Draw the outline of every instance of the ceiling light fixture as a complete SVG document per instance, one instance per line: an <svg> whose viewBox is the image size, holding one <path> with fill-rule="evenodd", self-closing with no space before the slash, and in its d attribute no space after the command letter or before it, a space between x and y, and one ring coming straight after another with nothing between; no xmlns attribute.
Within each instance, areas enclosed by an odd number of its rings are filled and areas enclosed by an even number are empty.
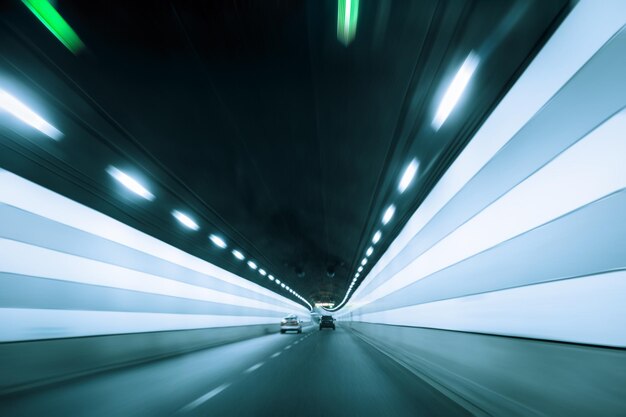
<svg viewBox="0 0 626 417"><path fill-rule="evenodd" d="M215 246L216 246L223 249L224 248L228 247L226 243L220 236L213 234L209 236L209 238Z"/></svg>
<svg viewBox="0 0 626 417"><path fill-rule="evenodd" d="M395 213L396 207L395 209L395 205L391 204L386 210L383 216L382 221L383 225L385 225L389 223L389 222L393 217Z"/></svg>
<svg viewBox="0 0 626 417"><path fill-rule="evenodd" d="M339 0L338 3L337 28L337 37L340 42L346 46L355 38L358 16L359 0Z"/></svg>
<svg viewBox="0 0 626 417"><path fill-rule="evenodd" d="M363 271L363 266L359 266L357 270L358 272L359 273Z"/></svg>
<svg viewBox="0 0 626 417"><path fill-rule="evenodd" d="M266 276L267 274L267 272L263 269L259 269L259 273L263 276Z"/></svg>
<svg viewBox="0 0 626 417"><path fill-rule="evenodd" d="M108 174L112 176L116 180L128 189L138 195L150 201L154 200L155 196L141 184L136 180L127 174L113 166L109 166L106 170Z"/></svg>
<svg viewBox="0 0 626 417"><path fill-rule="evenodd" d="M374 235L372 239L372 243L375 244L381 240L382 235L381 231L377 231Z"/></svg>
<svg viewBox="0 0 626 417"><path fill-rule="evenodd" d="M370 256L373 252L373 247L370 246L367 250L366 252L366 256Z"/></svg>
<svg viewBox="0 0 626 417"><path fill-rule="evenodd" d="M418 169L418 165L417 159L413 158L405 170L403 174L399 183L398 188L399 192L402 193L406 190L413 180Z"/></svg>
<svg viewBox="0 0 626 417"><path fill-rule="evenodd" d="M439 130L454 108L468 84L479 63L479 58L474 52L470 52L456 74L447 90L446 91L440 103L432 123L432 127L436 130Z"/></svg>
<svg viewBox="0 0 626 417"><path fill-rule="evenodd" d="M274 279L273 275L269 274L271 275L268 275L268 277L270 281L274 281L275 277Z"/></svg>
<svg viewBox="0 0 626 417"><path fill-rule="evenodd" d="M367 264L368 260L367 258L363 258L361 262L362 267L363 266Z"/></svg>
<svg viewBox="0 0 626 417"><path fill-rule="evenodd" d="M251 269L256 270L258 266L257 265L256 263L252 261L248 261L247 264Z"/></svg>
<svg viewBox="0 0 626 417"><path fill-rule="evenodd" d="M0 88L0 110L3 110L49 137L56 140L60 139L63 135L61 132L41 117L16 98Z"/></svg>
<svg viewBox="0 0 626 417"><path fill-rule="evenodd" d="M182 224L188 228L193 230L196 231L199 229L199 226L195 221L185 214L177 210L173 210L172 215Z"/></svg>
<svg viewBox="0 0 626 417"><path fill-rule="evenodd" d="M85 46L78 36L53 6L49 0L21 0L41 22L60 42L74 54L78 53Z"/></svg>
<svg viewBox="0 0 626 417"><path fill-rule="evenodd" d="M245 258L243 254L241 252L237 250L233 250L232 252L233 256L239 260L244 260Z"/></svg>

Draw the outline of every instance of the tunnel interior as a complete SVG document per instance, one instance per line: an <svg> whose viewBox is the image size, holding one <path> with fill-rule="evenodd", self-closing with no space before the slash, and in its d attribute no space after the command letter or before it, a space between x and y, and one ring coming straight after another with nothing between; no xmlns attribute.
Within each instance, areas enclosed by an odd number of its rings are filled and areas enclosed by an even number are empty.
<svg viewBox="0 0 626 417"><path fill-rule="evenodd" d="M415 2L406 4L366 2L358 4L358 37L347 47L336 39L337 1L203 2L159 2L151 8L134 2L112 8L109 1L60 1L57 11L70 22L85 46L77 56L67 51L22 3L6 7L3 26L5 79L15 96L34 85L47 92L49 101L59 103L46 109L65 137L49 146L17 139L2 155L3 167L234 273L273 289L273 285L226 250L212 248L207 235L219 234L229 245L292 287L311 302L337 303L344 297L388 205L397 205L395 218L386 225L362 277L382 253L567 12L567 1L531 2ZM480 58L480 69L472 79L467 98L439 130L432 127L436 105L453 76L470 53ZM106 172L110 165L140 179L156 197L150 204L125 192ZM198 233L183 231L169 213L176 209L190 214L202 227ZM399 193L396 181L413 159L418 165L416 176L408 190Z"/></svg>
<svg viewBox="0 0 626 417"><path fill-rule="evenodd" d="M625 264L626 152L626 4L619 0L396 1L334 0L312 1L172 1L141 2L16 0L0 5L0 370L0 415L259 415L493 416L622 415L626 412Z"/></svg>

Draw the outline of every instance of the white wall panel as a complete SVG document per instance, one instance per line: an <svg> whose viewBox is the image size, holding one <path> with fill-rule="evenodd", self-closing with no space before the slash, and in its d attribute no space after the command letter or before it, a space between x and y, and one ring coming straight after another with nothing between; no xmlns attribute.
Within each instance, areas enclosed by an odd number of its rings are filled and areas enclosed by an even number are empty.
<svg viewBox="0 0 626 417"><path fill-rule="evenodd" d="M626 305L622 301L626 291L626 260L611 248L624 246L624 237L609 230L624 230L626 204L621 196L626 188L626 93L626 79L626 2L579 2L404 227L396 239L369 272L346 305L335 313L342 320L484 333L589 344L625 347ZM578 251L593 252L599 239L608 254L599 261L583 256L571 258ZM543 249L569 268L555 268L554 262L537 263L537 251ZM576 244L568 245L563 239L576 239ZM595 213L605 213L601 218L589 219ZM436 280L445 278L448 287ZM499 271L489 265L502 265ZM604 263L614 269L603 269Z"/></svg>
<svg viewBox="0 0 626 417"><path fill-rule="evenodd" d="M626 318L626 304L622 301L626 290L626 271L618 271L599 275L558 281L521 287L422 304L375 313L356 315L352 319L367 322L455 330L551 340L562 340L572 342L621 347L626 347L626 332L622 331Z"/></svg>
<svg viewBox="0 0 626 417"><path fill-rule="evenodd" d="M308 318L308 310L298 303L202 260L192 256L106 216L32 183L5 170L0 170L0 212L7 216L0 216L0 271L4 276L5 290L11 291L10 280L28 279L30 292L18 295L2 294L0 306L0 342L101 335L266 324L278 324L282 316L293 313ZM96 310L76 310L76 299L81 299L80 305L89 305L90 300L99 306ZM91 245L95 248L115 249L104 255L84 248ZM138 311L119 311L123 306L140 306ZM54 303L47 301L45 290L56 296ZM153 267L158 262L163 269ZM2 224L10 219L13 224ZM26 234L19 227L27 228ZM52 304L59 307L45 308Z"/></svg>
<svg viewBox="0 0 626 417"><path fill-rule="evenodd" d="M201 315L179 314L139 313L104 311L93 311L38 309L0 308L0 320L3 324L0 336L0 342L19 341L85 336L161 331L194 329L276 323L276 317L249 316Z"/></svg>

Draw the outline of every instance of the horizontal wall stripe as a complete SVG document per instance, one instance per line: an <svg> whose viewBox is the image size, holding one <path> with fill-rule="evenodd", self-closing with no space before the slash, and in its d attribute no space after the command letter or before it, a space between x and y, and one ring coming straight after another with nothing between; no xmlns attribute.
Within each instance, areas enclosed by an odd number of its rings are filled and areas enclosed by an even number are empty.
<svg viewBox="0 0 626 417"><path fill-rule="evenodd" d="M34 309L22 309L0 308L0 323L2 323L2 332L0 332L0 342L35 340L96 335L134 333L173 330L195 329L260 324L268 324L277 323L276 317L250 316L200 315L116 312Z"/></svg>
<svg viewBox="0 0 626 417"><path fill-rule="evenodd" d="M276 305L210 289L196 286L112 265L38 247L6 239L0 239L0 271L18 274L110 287L197 300L231 304L242 307L260 308L275 311L286 312L285 307ZM293 308L293 312L301 310Z"/></svg>
<svg viewBox="0 0 626 417"><path fill-rule="evenodd" d="M93 235L101 237L195 271L212 278L217 279L260 294L287 304L303 312L308 312L302 305L265 288L191 255L109 217L17 176L5 170L0 169L0 202L50 219L84 231Z"/></svg>
<svg viewBox="0 0 626 417"><path fill-rule="evenodd" d="M626 347L626 334L623 330L626 319L623 297L626 292L626 270L599 275L539 284L401 308L387 311L353 316L352 320L375 323L446 329L540 339L622 347Z"/></svg>
<svg viewBox="0 0 626 417"><path fill-rule="evenodd" d="M359 305L365 305L403 288L416 281L550 221L602 197L626 187L626 166L623 162L623 157L626 153L626 143L623 139L623 133L626 129L626 111L621 111L551 162L535 173L414 260L404 269L380 285L370 293L359 298Z"/></svg>
<svg viewBox="0 0 626 417"><path fill-rule="evenodd" d="M218 279L207 279L207 276L192 270L108 240L5 204L0 204L0 238L2 237L44 248L110 264L182 282L223 292L235 292L244 297L262 300L265 296L249 289L246 289ZM268 303L284 305L288 309L293 308L293 304L288 303L286 299L267 298Z"/></svg>
<svg viewBox="0 0 626 417"><path fill-rule="evenodd" d="M454 265L433 274L360 309L361 313L373 312L450 298L578 276L589 275L626 268L626 245L615 244L626 237L626 189L584 207L554 221L532 230Z"/></svg>
<svg viewBox="0 0 626 417"><path fill-rule="evenodd" d="M228 304L194 300L120 289L59 280L4 273L0 273L0 308L10 308L74 310L141 312L152 313L230 315L259 316L274 316L278 318L284 316L279 312L262 309L237 306Z"/></svg>

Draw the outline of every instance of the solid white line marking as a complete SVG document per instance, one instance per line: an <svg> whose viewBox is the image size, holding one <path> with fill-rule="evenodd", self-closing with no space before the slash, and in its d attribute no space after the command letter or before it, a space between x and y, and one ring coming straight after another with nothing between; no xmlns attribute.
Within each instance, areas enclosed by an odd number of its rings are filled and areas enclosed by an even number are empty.
<svg viewBox="0 0 626 417"><path fill-rule="evenodd" d="M211 391L195 400L181 409L182 412L187 412L192 410L217 395L224 390L229 387L229 383L219 386Z"/></svg>
<svg viewBox="0 0 626 417"><path fill-rule="evenodd" d="M257 364L256 364L244 371L244 373L250 373L261 367L264 363L265 362L261 362Z"/></svg>
<svg viewBox="0 0 626 417"><path fill-rule="evenodd" d="M280 355L281 353L282 352L278 352L274 353L272 356L271 354L271 358L274 358Z"/></svg>

